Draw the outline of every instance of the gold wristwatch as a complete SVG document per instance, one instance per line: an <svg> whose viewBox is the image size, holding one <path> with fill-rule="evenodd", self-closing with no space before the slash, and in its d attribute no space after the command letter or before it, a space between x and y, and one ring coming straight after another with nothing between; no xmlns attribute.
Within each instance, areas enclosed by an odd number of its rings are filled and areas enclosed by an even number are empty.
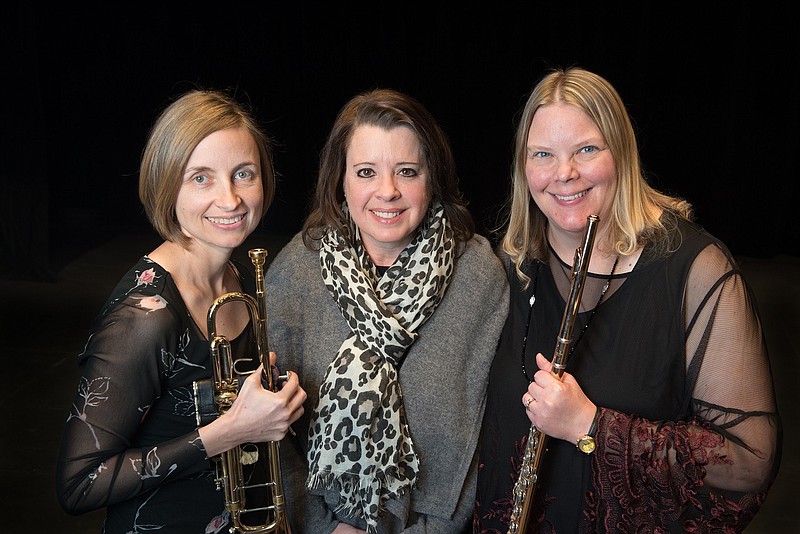
<svg viewBox="0 0 800 534"><path fill-rule="evenodd" d="M599 405L596 410L595 415L588 431L585 435L581 436L577 441L576 446L578 450L586 454L590 454L595 451L596 446L594 438L594 435L596 431L600 414Z"/></svg>

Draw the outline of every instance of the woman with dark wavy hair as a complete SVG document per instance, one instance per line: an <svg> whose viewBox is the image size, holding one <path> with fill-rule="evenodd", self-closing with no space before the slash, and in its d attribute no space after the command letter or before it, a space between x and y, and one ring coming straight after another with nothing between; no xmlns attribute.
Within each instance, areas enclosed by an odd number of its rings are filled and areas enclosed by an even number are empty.
<svg viewBox="0 0 800 534"><path fill-rule="evenodd" d="M474 503L477 472L477 441L484 405L488 372L507 310L508 289L501 265L486 238L474 233L474 224L459 189L455 161L445 134L427 110L413 98L394 90L378 89L357 95L341 109L322 151L313 208L301 232L276 256L267 274L271 343L286 365L300 373L308 398L305 415L294 427L298 436L282 448L287 484L287 504L295 532L459 533L469 528Z"/></svg>

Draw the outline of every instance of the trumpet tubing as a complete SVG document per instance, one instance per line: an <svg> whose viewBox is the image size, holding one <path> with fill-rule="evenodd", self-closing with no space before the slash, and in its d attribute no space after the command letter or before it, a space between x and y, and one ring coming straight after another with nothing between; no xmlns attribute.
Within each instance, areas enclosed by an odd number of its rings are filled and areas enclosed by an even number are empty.
<svg viewBox="0 0 800 534"><path fill-rule="evenodd" d="M589 215L582 246L576 250L571 275L570 288L552 361L553 372L560 380L564 371L576 319L578 314L596 231L596 225L599 219L596 215ZM524 534L527 530L533 503L533 497L538 484L541 462L546 450L547 436L531 424L521 464L520 473L514 487L512 513L507 534Z"/></svg>
<svg viewBox="0 0 800 534"><path fill-rule="evenodd" d="M242 444L214 457L217 473L216 480L217 488L224 492L226 509L230 512L232 521L229 533L290 534L286 512L279 457L279 442L275 441L262 444ZM266 314L266 301L264 287L264 269L267 253L265 249L258 248L247 251L255 269L256 287L256 298L241 292L232 292L219 296L210 306L207 317L208 335L212 366L211 393L203 392L207 387L195 382L195 401L198 412L198 424L201 424L201 412L208 412L201 408L205 398L213 394L213 403L218 416L224 414L236 399L241 384L240 377L250 372L235 369L238 362L233 359L230 341L216 332L216 314L221 307L232 302L243 302L248 309L258 349L259 360L262 365L262 383L267 390L276 391L270 364ZM248 503L248 492L252 495L259 494L264 496L266 504L258 507ZM249 466L255 466L265 473L265 482L249 482L254 468ZM265 454L261 453L262 446Z"/></svg>

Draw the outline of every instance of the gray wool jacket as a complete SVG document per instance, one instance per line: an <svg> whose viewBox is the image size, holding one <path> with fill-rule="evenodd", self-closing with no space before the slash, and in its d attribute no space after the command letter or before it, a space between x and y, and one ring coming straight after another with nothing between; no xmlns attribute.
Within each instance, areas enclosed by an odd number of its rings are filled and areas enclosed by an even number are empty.
<svg viewBox="0 0 800 534"><path fill-rule="evenodd" d="M468 530L474 505L477 474L477 445L485 404L488 375L508 309L508 285L503 268L486 238L476 235L466 246L465 252L457 260L454 276L444 298L433 315L418 331L419 335L399 369L399 377L411 435L420 463L420 473L415 488L398 499L388 500L379 524L379 533L430 533L455 534ZM297 436L287 435L280 445L282 478L292 534L327 534L341 521L365 529L363 520L336 515L334 495L311 495L305 486L307 474L307 428L318 399L318 392L327 368L350 331L337 306L321 279L319 253L306 248L298 233L277 255L269 267L265 280L270 350L276 352L278 369L295 371L308 396L303 417L292 426Z"/></svg>

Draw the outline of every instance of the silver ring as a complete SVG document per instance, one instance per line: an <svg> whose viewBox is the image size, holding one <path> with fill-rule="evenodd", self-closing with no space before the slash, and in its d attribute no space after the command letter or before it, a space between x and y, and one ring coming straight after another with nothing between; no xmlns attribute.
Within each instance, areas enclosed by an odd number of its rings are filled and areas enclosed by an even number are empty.
<svg viewBox="0 0 800 534"><path fill-rule="evenodd" d="M525 408L527 409L532 401L534 400L532 399L534 398L530 397L525 401Z"/></svg>

